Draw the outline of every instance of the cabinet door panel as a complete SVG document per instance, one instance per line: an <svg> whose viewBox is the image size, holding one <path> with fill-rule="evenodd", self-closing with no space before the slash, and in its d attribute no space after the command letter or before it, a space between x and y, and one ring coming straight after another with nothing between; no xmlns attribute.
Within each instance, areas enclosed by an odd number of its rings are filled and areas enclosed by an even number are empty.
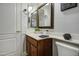
<svg viewBox="0 0 79 59"><path fill-rule="evenodd" d="M42 48L38 48L38 56L44 56L44 49Z"/></svg>
<svg viewBox="0 0 79 59"><path fill-rule="evenodd" d="M35 46L31 45L31 56L37 56L37 48Z"/></svg>
<svg viewBox="0 0 79 59"><path fill-rule="evenodd" d="M28 41L32 44L37 47L37 41L34 39L28 36Z"/></svg>
<svg viewBox="0 0 79 59"><path fill-rule="evenodd" d="M45 48L44 51L44 56L51 56L52 54L52 52L51 47L47 47L49 48Z"/></svg>

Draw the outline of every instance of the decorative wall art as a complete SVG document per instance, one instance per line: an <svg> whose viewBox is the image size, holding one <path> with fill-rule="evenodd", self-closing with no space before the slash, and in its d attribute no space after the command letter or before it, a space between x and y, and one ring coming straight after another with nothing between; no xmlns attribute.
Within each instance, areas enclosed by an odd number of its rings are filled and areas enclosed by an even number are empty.
<svg viewBox="0 0 79 59"><path fill-rule="evenodd" d="M77 3L61 3L61 11L64 11L72 8L77 7Z"/></svg>

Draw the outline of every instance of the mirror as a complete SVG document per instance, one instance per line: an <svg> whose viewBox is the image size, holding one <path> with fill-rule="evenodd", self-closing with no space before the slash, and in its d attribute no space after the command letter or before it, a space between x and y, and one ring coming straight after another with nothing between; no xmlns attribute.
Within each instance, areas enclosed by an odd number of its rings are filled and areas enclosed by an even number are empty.
<svg viewBox="0 0 79 59"><path fill-rule="evenodd" d="M45 3L47 4L43 4L38 10L39 22L39 28L53 28L53 20L52 22L53 18L52 19L53 15L51 18L52 12L51 13L52 8L51 3Z"/></svg>
<svg viewBox="0 0 79 59"><path fill-rule="evenodd" d="M45 3L41 5L41 6L37 8L37 10L32 13L31 14L31 27L32 27L36 28L34 27L42 28L46 28L44 29L48 28L46 29L53 28L54 28L54 7L52 2L52 4L50 3Z"/></svg>
<svg viewBox="0 0 79 59"><path fill-rule="evenodd" d="M37 11L34 11L31 15L31 27L37 27Z"/></svg>

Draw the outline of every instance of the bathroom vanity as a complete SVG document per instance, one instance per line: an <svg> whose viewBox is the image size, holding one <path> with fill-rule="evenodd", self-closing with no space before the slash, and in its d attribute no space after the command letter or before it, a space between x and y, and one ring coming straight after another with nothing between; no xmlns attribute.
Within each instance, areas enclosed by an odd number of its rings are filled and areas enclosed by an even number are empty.
<svg viewBox="0 0 79 59"><path fill-rule="evenodd" d="M28 55L31 56L52 56L52 38L41 39L41 40L33 38L33 37L26 35L26 50Z"/></svg>
<svg viewBox="0 0 79 59"><path fill-rule="evenodd" d="M26 33L26 52L29 56L57 56L58 55L58 50L60 53L61 51L59 51L59 50L63 49L63 47L65 47L65 49L67 48L67 50L65 50L65 51L68 51L68 50L70 51L73 52L73 53L71 53L70 54L69 53L67 54L66 52L64 55L72 55L73 57L74 55L78 55L79 52L77 53L76 52L79 51L79 40L74 38L74 39L73 38L71 40L66 40L63 38L63 36L61 36L61 34L55 34L53 33L53 34L48 34L49 35L49 37L42 38L38 36L42 35L42 34L37 34L37 33ZM56 45L56 42L59 42L59 43L57 43L57 45ZM61 47L61 49L59 49L59 47ZM68 47L69 45L70 47ZM62 53L61 55L63 55ZM77 48L74 48L77 47ZM62 46L64 46L62 47ZM72 49L70 50L70 49ZM77 49L75 50L75 49ZM59 43L60 43L60 44ZM57 48L58 47L58 48ZM67 47L68 47L68 48ZM72 48L73 48L73 49ZM63 51L64 51L64 50ZM77 51L76 51L77 50ZM75 52L76 51L76 52ZM75 53L75 54L74 53ZM59 55L60 55L60 54Z"/></svg>

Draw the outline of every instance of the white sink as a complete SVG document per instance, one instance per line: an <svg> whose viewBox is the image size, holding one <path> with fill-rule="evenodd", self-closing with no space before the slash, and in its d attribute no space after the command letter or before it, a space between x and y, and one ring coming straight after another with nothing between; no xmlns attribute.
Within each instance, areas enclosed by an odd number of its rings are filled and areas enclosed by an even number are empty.
<svg viewBox="0 0 79 59"><path fill-rule="evenodd" d="M41 34L43 35L39 35L39 37L44 38L49 37L49 35L45 35Z"/></svg>

